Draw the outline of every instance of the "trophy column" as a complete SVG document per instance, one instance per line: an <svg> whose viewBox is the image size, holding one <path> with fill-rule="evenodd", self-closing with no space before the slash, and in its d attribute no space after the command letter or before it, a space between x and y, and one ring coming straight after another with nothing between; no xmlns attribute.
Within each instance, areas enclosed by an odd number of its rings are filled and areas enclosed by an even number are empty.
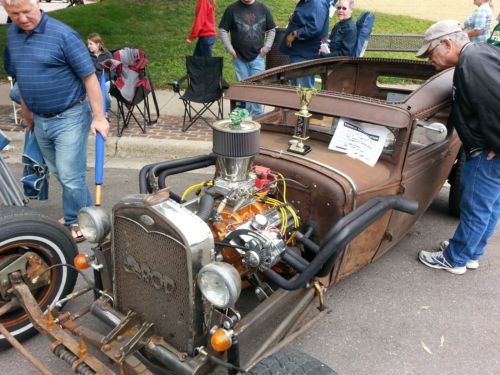
<svg viewBox="0 0 500 375"><path fill-rule="evenodd" d="M308 106L312 99L316 93L316 89L307 88L303 88L299 87L297 91L300 101L301 108L300 111L295 113L297 117L297 121L293 137L294 139L289 142L288 151L299 154L304 155L311 151L311 146L304 144L304 142L309 138L307 135L309 124L309 119L312 115L308 110Z"/></svg>

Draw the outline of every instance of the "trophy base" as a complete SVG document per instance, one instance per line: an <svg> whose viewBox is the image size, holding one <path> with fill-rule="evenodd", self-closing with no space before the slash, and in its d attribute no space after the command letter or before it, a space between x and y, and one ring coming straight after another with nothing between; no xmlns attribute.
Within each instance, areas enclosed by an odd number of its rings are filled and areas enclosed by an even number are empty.
<svg viewBox="0 0 500 375"><path fill-rule="evenodd" d="M294 145L290 146L287 151L290 152L302 155L306 155L308 153L312 150L311 146L305 144L304 143L303 148L299 148Z"/></svg>

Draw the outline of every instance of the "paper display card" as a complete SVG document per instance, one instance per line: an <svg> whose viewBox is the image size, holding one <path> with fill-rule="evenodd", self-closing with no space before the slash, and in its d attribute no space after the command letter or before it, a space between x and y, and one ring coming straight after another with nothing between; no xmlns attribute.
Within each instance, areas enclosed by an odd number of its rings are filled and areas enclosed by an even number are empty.
<svg viewBox="0 0 500 375"><path fill-rule="evenodd" d="M342 152L355 159L358 159L372 167L375 165L381 154L385 144L389 131L388 129L382 126L378 126L366 124L362 124L354 120L344 118L340 118L335 131L333 135L328 148L332 150Z"/></svg>

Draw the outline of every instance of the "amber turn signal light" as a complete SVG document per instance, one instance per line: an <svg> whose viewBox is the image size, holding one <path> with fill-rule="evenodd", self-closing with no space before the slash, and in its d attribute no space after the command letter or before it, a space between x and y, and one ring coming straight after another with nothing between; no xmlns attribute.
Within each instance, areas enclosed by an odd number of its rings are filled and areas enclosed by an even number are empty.
<svg viewBox="0 0 500 375"><path fill-rule="evenodd" d="M89 263L88 255L81 253L74 258L74 264L77 269L83 270L89 268L90 264Z"/></svg>
<svg viewBox="0 0 500 375"><path fill-rule="evenodd" d="M218 351L219 352L223 352L227 350L231 347L232 343L232 340L230 334L224 329L220 328L215 331L211 337L211 344L214 350Z"/></svg>

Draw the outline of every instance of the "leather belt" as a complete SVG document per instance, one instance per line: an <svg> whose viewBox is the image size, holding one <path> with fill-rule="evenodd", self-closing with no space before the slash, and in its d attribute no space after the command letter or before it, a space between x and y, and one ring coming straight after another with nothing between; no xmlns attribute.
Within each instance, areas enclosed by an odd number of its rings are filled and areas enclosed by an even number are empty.
<svg viewBox="0 0 500 375"><path fill-rule="evenodd" d="M86 98L86 96L83 96L83 97L72 104L62 111L58 113L39 114L37 115L45 119L49 119L58 116L74 106L83 102Z"/></svg>
<svg viewBox="0 0 500 375"><path fill-rule="evenodd" d="M59 115L64 112L65 111L57 113L41 114L37 114L41 117L47 119L55 117Z"/></svg>

